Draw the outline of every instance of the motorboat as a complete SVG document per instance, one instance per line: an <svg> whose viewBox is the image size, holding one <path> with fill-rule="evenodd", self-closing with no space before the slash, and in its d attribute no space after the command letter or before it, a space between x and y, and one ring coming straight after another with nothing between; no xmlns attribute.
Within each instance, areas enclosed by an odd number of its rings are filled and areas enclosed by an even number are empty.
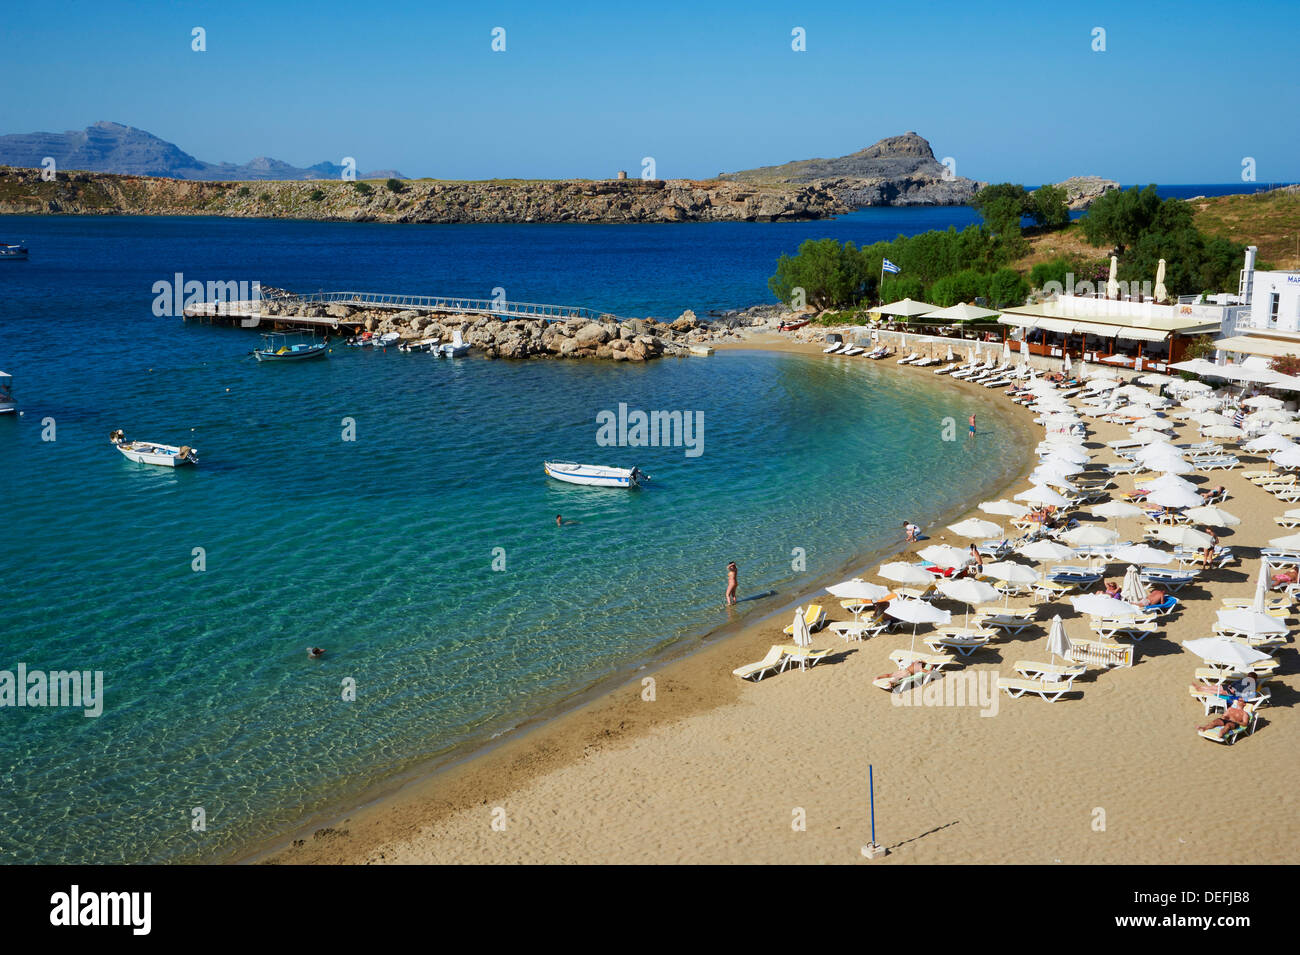
<svg viewBox="0 0 1300 955"><path fill-rule="evenodd" d="M470 349L469 345L464 343L460 329L455 329L453 332L453 338L452 342L441 344L437 350L440 357L453 358L458 358L467 355Z"/></svg>
<svg viewBox="0 0 1300 955"><path fill-rule="evenodd" d="M173 446L144 441L126 441L123 431L119 429L111 433L110 438L111 442L127 459L135 462L173 468L198 463L197 450L188 446Z"/></svg>
<svg viewBox="0 0 1300 955"><path fill-rule="evenodd" d="M376 341L376 337L371 331L366 331L347 340L346 344L353 347L370 347L374 345Z"/></svg>
<svg viewBox="0 0 1300 955"><path fill-rule="evenodd" d="M401 340L401 335L397 332L389 332L380 336L374 340L374 347L381 348L385 348L391 346L397 346Z"/></svg>
<svg viewBox="0 0 1300 955"><path fill-rule="evenodd" d="M28 258L28 250L25 243L12 244L0 241L0 260L24 260Z"/></svg>
<svg viewBox="0 0 1300 955"><path fill-rule="evenodd" d="M4 372L0 372L0 414L7 413L12 413L16 411L16 403L13 398L12 391L12 376Z"/></svg>
<svg viewBox="0 0 1300 955"><path fill-rule="evenodd" d="M328 352L328 339L320 342L293 337L279 333L263 334L263 346L253 350L253 355L259 362L270 361L299 360L325 356Z"/></svg>
<svg viewBox="0 0 1300 955"><path fill-rule="evenodd" d="M416 341L404 342L398 346L398 350L404 352L433 352L438 350L440 342L440 338L432 337Z"/></svg>
<svg viewBox="0 0 1300 955"><path fill-rule="evenodd" d="M591 486L627 488L639 487L640 480L650 480L638 467L626 468L544 461L544 471L548 477L568 483Z"/></svg>

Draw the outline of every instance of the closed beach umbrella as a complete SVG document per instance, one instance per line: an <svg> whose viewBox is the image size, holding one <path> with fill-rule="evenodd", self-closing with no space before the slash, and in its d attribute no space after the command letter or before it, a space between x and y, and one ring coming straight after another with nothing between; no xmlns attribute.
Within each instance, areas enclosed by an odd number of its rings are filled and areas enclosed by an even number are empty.
<svg viewBox="0 0 1300 955"><path fill-rule="evenodd" d="M1256 589L1251 609L1260 613L1264 613L1267 603L1267 595L1269 580L1269 565L1267 560L1261 560L1260 568L1256 584Z"/></svg>
<svg viewBox="0 0 1300 955"><path fill-rule="evenodd" d="M1020 345L1020 353L1023 358L1027 359L1029 356L1029 344L1027 338L1022 338Z"/></svg>
<svg viewBox="0 0 1300 955"><path fill-rule="evenodd" d="M1128 601L1114 598L1101 593L1090 593L1071 597L1070 601L1076 612L1095 617L1131 617L1144 613L1144 609Z"/></svg>
<svg viewBox="0 0 1300 955"><path fill-rule="evenodd" d="M1067 377L1071 374L1072 366L1072 361L1069 353L1068 352L1064 355L1063 368L1064 373Z"/></svg>
<svg viewBox="0 0 1300 955"><path fill-rule="evenodd" d="M986 513L1017 518L1023 517L1030 512L1030 508L1022 504L1006 500L997 500L980 503L979 508Z"/></svg>
<svg viewBox="0 0 1300 955"><path fill-rule="evenodd" d="M1289 631L1284 622L1267 614L1249 609L1230 609L1217 611L1218 623L1226 629L1242 632L1249 638L1286 635Z"/></svg>
<svg viewBox="0 0 1300 955"><path fill-rule="evenodd" d="M1121 595L1124 600L1134 605L1140 605L1146 597L1145 589L1142 584L1137 566L1129 565L1126 571L1121 588Z"/></svg>
<svg viewBox="0 0 1300 955"><path fill-rule="evenodd" d="M1160 526L1152 532L1158 539L1176 546L1192 549L1202 549L1213 545L1214 541L1209 535L1186 526L1177 525L1173 526Z"/></svg>
<svg viewBox="0 0 1300 955"><path fill-rule="evenodd" d="M1292 534L1269 540L1269 546L1274 548L1291 550L1292 549L1300 549L1300 534Z"/></svg>
<svg viewBox="0 0 1300 955"><path fill-rule="evenodd" d="M1000 538L1002 534L1002 527L992 522L974 518L970 518L953 525L949 525L948 529L961 536L971 538Z"/></svg>
<svg viewBox="0 0 1300 955"><path fill-rule="evenodd" d="M798 646L809 646L811 643L811 634L804 613L804 607L798 607L795 613L793 624L793 635L794 643Z"/></svg>
<svg viewBox="0 0 1300 955"><path fill-rule="evenodd" d="M1003 364L1010 365L1011 361L1011 348L1009 340L1004 340L1002 350L1002 360Z"/></svg>
<svg viewBox="0 0 1300 955"><path fill-rule="evenodd" d="M1190 507L1184 514L1191 518L1198 523L1215 527L1233 527L1241 524L1241 519L1232 514L1214 506L1203 506Z"/></svg>
<svg viewBox="0 0 1300 955"><path fill-rule="evenodd" d="M917 553L921 558L941 568L953 568L961 566L967 558L967 552L949 545L937 544L928 546Z"/></svg>
<svg viewBox="0 0 1300 955"><path fill-rule="evenodd" d="M890 562L882 565L878 570L878 575L894 582L906 584L929 583L934 579L931 573L916 565L903 562Z"/></svg>
<svg viewBox="0 0 1300 955"><path fill-rule="evenodd" d="M1069 655L1072 645L1065 631L1063 621L1059 614L1055 614L1050 623L1047 641L1047 648L1054 664L1057 655L1069 660Z"/></svg>
<svg viewBox="0 0 1300 955"><path fill-rule="evenodd" d="M1187 650L1207 661L1233 667L1248 668L1270 659L1268 654L1240 642L1220 637L1188 639L1181 645Z"/></svg>

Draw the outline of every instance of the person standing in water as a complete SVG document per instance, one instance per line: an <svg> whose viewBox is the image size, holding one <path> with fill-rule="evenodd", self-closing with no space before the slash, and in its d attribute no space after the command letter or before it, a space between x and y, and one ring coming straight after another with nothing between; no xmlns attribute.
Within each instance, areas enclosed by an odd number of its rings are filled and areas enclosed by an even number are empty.
<svg viewBox="0 0 1300 955"><path fill-rule="evenodd" d="M976 436L976 416L973 412L969 418L968 436L972 438Z"/></svg>
<svg viewBox="0 0 1300 955"><path fill-rule="evenodd" d="M734 605L737 601L738 577L738 569L737 565L734 561L727 564L728 578L724 602L728 605Z"/></svg>

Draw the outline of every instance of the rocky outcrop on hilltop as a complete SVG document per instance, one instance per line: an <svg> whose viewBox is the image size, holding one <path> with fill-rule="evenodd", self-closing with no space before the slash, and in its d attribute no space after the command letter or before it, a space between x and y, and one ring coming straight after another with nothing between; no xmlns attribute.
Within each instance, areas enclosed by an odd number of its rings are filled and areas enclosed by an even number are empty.
<svg viewBox="0 0 1300 955"><path fill-rule="evenodd" d="M930 145L923 137L909 131L903 135L885 138L869 147L846 156L830 159L809 159L722 175L723 180L758 183L804 183L817 185L851 207L887 205L950 205L967 204L984 183L953 175L948 167L936 160Z"/></svg>
<svg viewBox="0 0 1300 955"><path fill-rule="evenodd" d="M195 215L414 223L506 223L543 222L623 223L710 221L788 221L822 219L848 211L849 206L818 185L770 185L682 180L539 180L356 182L332 180L247 183L198 181L61 171L53 182L42 181L38 170L0 167L0 213Z"/></svg>
<svg viewBox="0 0 1300 955"><path fill-rule="evenodd" d="M1094 176L1075 176L1054 185L1066 190L1066 200L1071 210L1086 210L1094 200L1109 191L1120 188L1118 182Z"/></svg>

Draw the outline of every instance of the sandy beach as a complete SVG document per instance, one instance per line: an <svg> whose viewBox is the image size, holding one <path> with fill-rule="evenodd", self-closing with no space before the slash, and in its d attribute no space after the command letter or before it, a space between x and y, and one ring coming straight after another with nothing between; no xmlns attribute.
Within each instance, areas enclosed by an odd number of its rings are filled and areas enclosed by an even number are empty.
<svg viewBox="0 0 1300 955"><path fill-rule="evenodd" d="M1288 507L1230 470L1189 476L1200 485L1224 485L1230 494L1222 507L1243 519L1220 536L1242 559L1178 592L1183 608L1157 635L1137 645L1136 666L1091 670L1074 685L1079 691L1051 704L1031 697L976 700L977 706L897 706L897 698L870 685L873 677L894 669L888 654L908 646L908 632L847 644L828 629L813 635L813 645L833 655L808 671L789 670L755 684L736 679L732 668L762 657L770 645L789 641L780 632L787 615L754 624L618 688L471 759L412 782L380 800L249 860L281 863L866 863L884 865L903 863L1218 863L1227 847L1256 864L1289 861L1296 838L1289 827L1297 761L1287 756L1294 748L1295 651L1288 645L1257 732L1234 746L1213 745L1194 733L1206 718L1186 690L1199 659L1178 646L1186 639L1209 635L1221 597L1253 595L1257 550L1268 539L1286 533L1272 519ZM1046 659L1046 623L1055 612L1073 637L1092 635L1067 601L1039 604L1036 627L1002 638L963 660L966 678L992 688L996 675L1014 676L1013 661ZM874 767L878 840L890 853L869 863L859 851L870 840L867 767ZM1104 442L1126 434L1125 428L1088 418L1094 462L1110 463ZM798 345L770 335L741 346L820 352L820 345ZM1141 539L1141 520L1117 522L1122 540ZM931 541L966 545L942 526L927 528ZM1022 418L1036 441L1033 414L995 396ZM816 591L833 619L847 619L837 602ZM990 392L951 380L947 385L986 400ZM1029 486L1027 456L1020 478L1001 497ZM1195 440L1195 425L1180 426L1173 441ZM883 363L903 376L931 372ZM1133 488L1133 478L1117 478L1118 493Z"/></svg>

